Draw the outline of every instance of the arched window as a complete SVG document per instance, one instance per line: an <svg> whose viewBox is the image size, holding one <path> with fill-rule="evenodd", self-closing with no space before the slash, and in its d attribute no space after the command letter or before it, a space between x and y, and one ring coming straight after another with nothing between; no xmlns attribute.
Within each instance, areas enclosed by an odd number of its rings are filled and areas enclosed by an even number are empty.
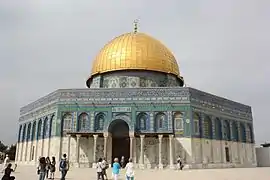
<svg viewBox="0 0 270 180"><path fill-rule="evenodd" d="M200 119L198 114L197 113L193 113L193 128L194 134L199 135L200 135Z"/></svg>
<svg viewBox="0 0 270 180"><path fill-rule="evenodd" d="M21 140L22 126L21 124L19 127L18 140L19 143Z"/></svg>
<svg viewBox="0 0 270 180"><path fill-rule="evenodd" d="M165 128L165 114L163 113L159 113L157 114L156 115L155 119L156 125L156 129L161 129Z"/></svg>
<svg viewBox="0 0 270 180"><path fill-rule="evenodd" d="M29 123L27 129L27 141L31 140L30 139L31 129L31 123Z"/></svg>
<svg viewBox="0 0 270 180"><path fill-rule="evenodd" d="M246 129L244 124L242 123L240 123L240 132L241 138L241 142L246 142Z"/></svg>
<svg viewBox="0 0 270 180"><path fill-rule="evenodd" d="M224 139L230 141L231 140L230 127L229 121L225 120L224 123L224 134L223 132L224 136Z"/></svg>
<svg viewBox="0 0 270 180"><path fill-rule="evenodd" d="M42 137L42 121L41 118L38 122L37 136L37 139L41 139Z"/></svg>
<svg viewBox="0 0 270 180"><path fill-rule="evenodd" d="M72 114L70 113L66 113L63 117L63 131L71 131L72 129Z"/></svg>
<svg viewBox="0 0 270 180"><path fill-rule="evenodd" d="M174 119L175 129L178 130L183 130L184 129L183 114L181 112L177 112L176 114L175 112Z"/></svg>
<svg viewBox="0 0 270 180"><path fill-rule="evenodd" d="M215 131L216 139L218 140L222 140L222 133L221 120L218 118L216 118L215 121Z"/></svg>
<svg viewBox="0 0 270 180"><path fill-rule="evenodd" d="M87 124L89 120L89 117L87 113L82 113L81 115L80 113L79 120L78 126L80 128L77 130L82 131L88 130L87 129Z"/></svg>
<svg viewBox="0 0 270 180"><path fill-rule="evenodd" d="M232 137L233 135L232 139L235 141L239 141L238 127L235 121L233 121L232 124Z"/></svg>
<svg viewBox="0 0 270 180"><path fill-rule="evenodd" d="M102 113L98 113L100 114L96 115L95 122L95 130L99 130L97 131L102 130L103 130L104 126L105 119L105 115Z"/></svg>
<svg viewBox="0 0 270 180"><path fill-rule="evenodd" d="M205 138L209 138L211 139L212 137L212 133L213 135L212 130L212 122L209 116L207 116L204 118L203 125L203 135Z"/></svg>
<svg viewBox="0 0 270 180"><path fill-rule="evenodd" d="M147 120L148 118L146 117L148 117L146 113L140 113L139 115L138 113L137 120L137 126L139 130L146 130L146 126Z"/></svg>
<svg viewBox="0 0 270 180"><path fill-rule="evenodd" d="M36 121L34 121L33 124L32 131L32 135L31 140L33 141L35 139L36 135Z"/></svg>
<svg viewBox="0 0 270 180"><path fill-rule="evenodd" d="M23 125L23 130L22 141L25 141L26 137L26 124Z"/></svg>
<svg viewBox="0 0 270 180"><path fill-rule="evenodd" d="M43 138L47 137L48 133L48 118L46 117L44 121L43 132Z"/></svg>

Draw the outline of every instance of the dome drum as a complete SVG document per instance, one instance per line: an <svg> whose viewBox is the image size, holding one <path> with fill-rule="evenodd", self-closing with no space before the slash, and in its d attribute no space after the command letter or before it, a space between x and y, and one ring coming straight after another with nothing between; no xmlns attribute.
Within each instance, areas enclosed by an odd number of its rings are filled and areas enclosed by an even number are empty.
<svg viewBox="0 0 270 180"><path fill-rule="evenodd" d="M97 75L87 81L87 86L90 88L133 88L154 87L176 87L183 86L183 80L179 78L172 74L168 74L159 72L149 71L142 71L136 70L138 71L118 71L106 73L100 74L102 75Z"/></svg>

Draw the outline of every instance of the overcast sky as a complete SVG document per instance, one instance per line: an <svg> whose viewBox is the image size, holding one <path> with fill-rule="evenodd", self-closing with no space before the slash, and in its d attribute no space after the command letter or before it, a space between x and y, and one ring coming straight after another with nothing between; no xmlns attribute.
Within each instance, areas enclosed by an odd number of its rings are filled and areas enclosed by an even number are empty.
<svg viewBox="0 0 270 180"><path fill-rule="evenodd" d="M178 61L181 72L189 86L237 101L252 106L256 141L259 143L270 140L269 128L270 124L269 113L270 91L269 71L270 63L270 35L270 0L264 0L168 0L164 1L150 0L139 0L135 1L125 0L42 0L17 0L0 0L0 123L0 139L7 143L15 143L17 139L19 108L59 88L85 88L85 80L90 75L92 61L102 46L114 37L126 32L132 31L133 19L140 18L139 31L147 33L160 40L173 52Z"/></svg>

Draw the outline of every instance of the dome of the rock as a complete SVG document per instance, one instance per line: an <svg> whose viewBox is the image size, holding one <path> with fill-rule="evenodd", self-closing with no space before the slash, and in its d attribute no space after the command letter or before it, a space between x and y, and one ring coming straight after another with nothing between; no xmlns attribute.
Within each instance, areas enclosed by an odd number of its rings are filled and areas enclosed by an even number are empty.
<svg viewBox="0 0 270 180"><path fill-rule="evenodd" d="M182 77L180 75L179 68L176 60L174 56L170 50L164 45L159 41L152 37L144 33L132 33L134 32L121 35L115 38L108 43L104 47L95 58L93 63L91 75L87 81L87 85L89 88L94 77L102 74L120 71L149 71L162 73L173 75L179 82L180 87L183 83Z"/></svg>

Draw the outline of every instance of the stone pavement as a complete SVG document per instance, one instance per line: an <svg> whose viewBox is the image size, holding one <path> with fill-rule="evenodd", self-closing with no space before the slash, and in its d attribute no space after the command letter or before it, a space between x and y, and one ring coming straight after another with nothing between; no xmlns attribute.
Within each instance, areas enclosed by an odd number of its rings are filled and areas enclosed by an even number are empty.
<svg viewBox="0 0 270 180"><path fill-rule="evenodd" d="M171 180L178 179L201 180L208 180L212 179L225 180L249 180L270 179L270 168L234 168L230 169L215 169L193 170L185 170L181 171L169 170L136 170L136 175L135 180L145 180L149 179L156 180ZM68 173L67 180L96 180L96 174L95 169L85 168L79 169L71 169ZM36 168L33 166L19 166L14 174L17 180L37 180L38 178L36 174ZM124 171L122 171L119 180L125 180L123 175ZM55 178L59 180L59 172L57 172ZM110 169L108 173L110 178L111 173ZM2 177L2 174L0 174L0 177Z"/></svg>

